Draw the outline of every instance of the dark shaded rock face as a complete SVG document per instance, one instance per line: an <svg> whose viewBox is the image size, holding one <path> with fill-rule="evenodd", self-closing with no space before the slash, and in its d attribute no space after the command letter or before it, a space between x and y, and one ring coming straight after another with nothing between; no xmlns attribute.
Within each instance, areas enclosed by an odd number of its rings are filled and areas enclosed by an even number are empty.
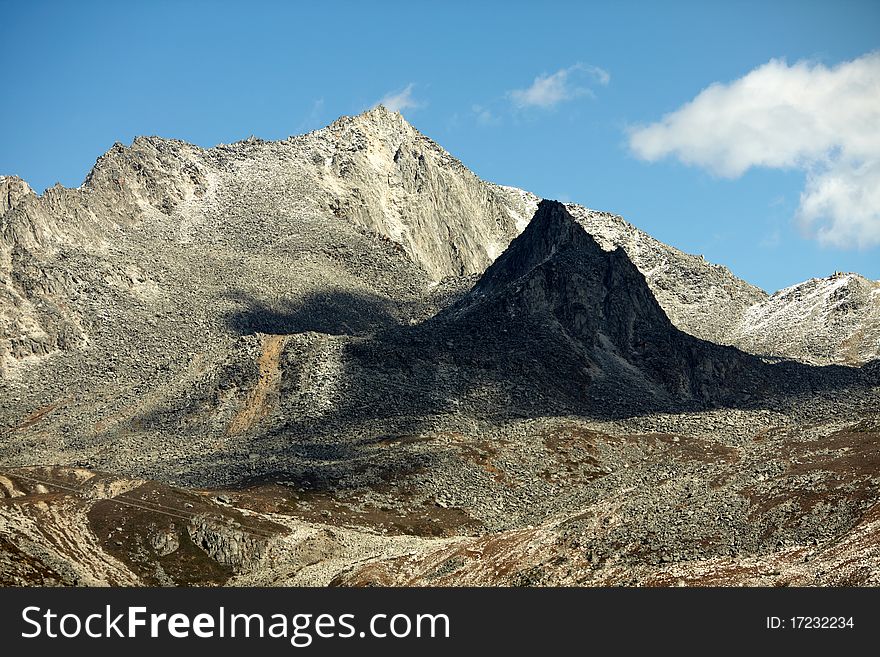
<svg viewBox="0 0 880 657"><path fill-rule="evenodd" d="M615 350L623 359L636 360L658 348L671 348L670 339L674 329L648 288L643 277L622 250L603 251L560 203L543 200L531 225L488 270L472 291L470 300L499 307L507 316L538 315L552 321L589 350Z"/></svg>
<svg viewBox="0 0 880 657"><path fill-rule="evenodd" d="M728 398L736 393L734 379L747 370L756 374L756 359L731 349L704 342L676 330L658 304L644 278L623 250L604 251L560 203L544 200L527 228L483 275L466 299L449 311L447 322L504 330L503 326L533 325L555 334L556 342L581 355L585 363L580 380L564 382L577 385L625 383L631 392L659 402L709 402ZM547 351L550 345L536 340L529 348L535 352ZM530 335L518 334L519 341L529 341Z"/></svg>

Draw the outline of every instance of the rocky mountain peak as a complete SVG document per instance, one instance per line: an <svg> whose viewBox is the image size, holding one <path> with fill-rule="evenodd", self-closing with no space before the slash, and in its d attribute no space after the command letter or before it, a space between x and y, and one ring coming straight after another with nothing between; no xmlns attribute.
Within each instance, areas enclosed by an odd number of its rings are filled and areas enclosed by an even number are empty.
<svg viewBox="0 0 880 657"><path fill-rule="evenodd" d="M388 111L382 104L356 115L344 115L327 126L303 137L323 142L324 145L337 150L355 152L365 149L373 149L380 144L394 153L402 144L420 141L423 147L434 147L438 150L442 150L410 124L400 113Z"/></svg>
<svg viewBox="0 0 880 657"><path fill-rule="evenodd" d="M383 127L401 131L414 131L415 129L403 116L399 111L394 111L390 110L381 103L359 114L352 117L353 121L361 125L368 125L377 128Z"/></svg>
<svg viewBox="0 0 880 657"><path fill-rule="evenodd" d="M592 348L611 349L625 358L642 353L652 336L663 335L656 340L665 340L674 329L652 294L644 278L623 249L604 251L560 202L542 200L530 225L489 268L474 289L475 294L501 297L508 311L550 315L568 333Z"/></svg>
<svg viewBox="0 0 880 657"><path fill-rule="evenodd" d="M523 336L522 349L544 354L548 362L558 361L560 349L581 358L581 369L569 365L564 387L600 386L596 389L623 399L671 403L699 400L700 404L738 393L728 385L736 373L751 365L749 357L696 339L674 327L654 297L644 277L622 248L605 251L561 202L543 200L529 226L489 268L465 300L450 310L450 316L488 332L498 331ZM526 338L529 333L545 336L540 340Z"/></svg>
<svg viewBox="0 0 880 657"><path fill-rule="evenodd" d="M307 151L299 159L307 162L305 173L314 179L314 196L331 214L354 223L395 243L436 282L446 277L479 273L500 254L526 221L531 209L519 194L484 182L434 142L420 133L399 114L379 106L357 116L341 118L328 127L305 136L297 145Z"/></svg>
<svg viewBox="0 0 880 657"><path fill-rule="evenodd" d="M515 282L552 258L576 257L585 261L598 259L606 261L609 257L568 211L564 205L556 201L544 199L539 202L536 213L521 235L512 242L510 248L489 267L474 289L476 295L496 293L508 285ZM615 253L615 248L607 253Z"/></svg>
<svg viewBox="0 0 880 657"><path fill-rule="evenodd" d="M11 176L0 176L0 216L19 204L24 198L35 195L33 191L27 183L19 177L13 175Z"/></svg>

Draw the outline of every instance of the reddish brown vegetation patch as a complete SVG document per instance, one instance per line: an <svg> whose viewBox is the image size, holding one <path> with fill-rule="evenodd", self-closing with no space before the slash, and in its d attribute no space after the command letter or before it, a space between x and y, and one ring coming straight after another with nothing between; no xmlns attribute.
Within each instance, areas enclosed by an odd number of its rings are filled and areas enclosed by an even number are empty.
<svg viewBox="0 0 880 657"><path fill-rule="evenodd" d="M550 459L548 467L539 473L542 478L550 482L554 482L560 479L569 480L575 478L584 483L606 475L600 468L599 444L611 446L622 444L622 440L612 436L589 430L574 424L563 424L543 433L541 437L546 451Z"/></svg>
<svg viewBox="0 0 880 657"><path fill-rule="evenodd" d="M218 563L193 542L187 529L189 521L197 515L207 514L244 532L267 538L289 530L280 525L247 516L236 510L217 506L200 496L152 482L148 482L133 490L110 499L97 500L88 512L89 525L103 549L127 565L148 584L202 585L207 584L222 584L234 573L229 566ZM161 536L168 537L177 543L177 547L165 555L159 552L156 541Z"/></svg>
<svg viewBox="0 0 880 657"><path fill-rule="evenodd" d="M503 470L494 463L499 454L499 448L486 440L474 440L460 446L461 455L478 466L498 483L507 486L512 486L514 485Z"/></svg>
<svg viewBox="0 0 880 657"><path fill-rule="evenodd" d="M880 481L880 431L875 424L864 422L815 440L802 440L795 436L784 438L779 442L775 455L779 462L786 464L786 469L772 481L772 488L750 486L742 491L753 504L753 515L760 515L788 502L794 502L802 512L808 512L819 504L835 506L845 503L862 506L876 499Z"/></svg>

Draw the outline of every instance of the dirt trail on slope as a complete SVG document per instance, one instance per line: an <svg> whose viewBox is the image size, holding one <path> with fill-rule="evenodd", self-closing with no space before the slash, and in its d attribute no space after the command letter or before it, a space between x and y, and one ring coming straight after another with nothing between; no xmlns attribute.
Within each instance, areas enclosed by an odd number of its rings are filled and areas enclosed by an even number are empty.
<svg viewBox="0 0 880 657"><path fill-rule="evenodd" d="M232 419L227 429L227 434L236 435L244 433L254 426L271 411L270 393L277 393L281 381L280 358L289 336L281 335L263 335L262 352L258 360L259 376L255 386L246 399L243 406Z"/></svg>

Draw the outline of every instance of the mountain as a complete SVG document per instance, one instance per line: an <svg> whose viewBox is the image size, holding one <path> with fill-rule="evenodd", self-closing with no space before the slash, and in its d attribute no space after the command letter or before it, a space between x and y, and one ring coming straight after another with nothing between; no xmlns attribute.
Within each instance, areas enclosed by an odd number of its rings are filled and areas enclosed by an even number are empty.
<svg viewBox="0 0 880 657"><path fill-rule="evenodd" d="M753 353L823 364L831 363L857 365L878 359L880 355L880 282L869 280L857 274L836 273L828 278L810 280L779 291L746 310L738 329L737 344Z"/></svg>
<svg viewBox="0 0 880 657"><path fill-rule="evenodd" d="M724 269L659 243L615 215L545 202L527 192L482 181L397 114L380 107L311 133L272 143L254 138L205 150L173 139L137 138L129 148L117 143L99 159L79 189L51 188L39 197L17 178L3 178L2 253L3 290L0 380L7 401L0 409L9 455L46 462L90 461L112 470L133 465L140 474L161 478L171 466L180 476L209 482L223 468L240 472L233 455L209 458L214 445L236 443L243 454L262 453L248 444L263 434L283 445L284 436L313 434L317 442L383 417L367 434L446 424L458 430L472 420L570 413L607 418L710 407L769 403L870 376L790 365L771 370L726 343L768 358L790 353L809 361L823 328L802 326L791 342L768 349L740 327L769 297ZM853 314L847 331L872 336L866 312Z"/></svg>
<svg viewBox="0 0 880 657"><path fill-rule="evenodd" d="M744 403L773 377L758 359L733 349L701 341L675 328L655 300L645 280L623 250L604 251L560 203L542 200L531 222L464 296L421 324L392 326L370 335L346 337L312 333L286 337L279 347L280 376L274 405L276 418L287 418L272 430L273 435L303 435L340 422L348 434L368 418L378 432L407 421L413 427L430 427L442 422L454 425L476 419L497 423L511 418L571 414L616 418L645 412ZM178 423L199 407L211 406L207 394L190 404ZM207 392L223 384L210 380L201 388ZM317 383L314 362L324 367ZM176 416L170 408L161 414L167 420Z"/></svg>
<svg viewBox="0 0 880 657"><path fill-rule="evenodd" d="M662 244L615 215L562 204L481 180L400 116L380 107L305 135L271 143L254 138L208 149L154 136L112 146L77 190L54 186L38 196L18 177L0 178L0 529L0 582L168 584L300 582L445 581L432 567L483 583L666 581L669 562L703 582L716 559L795 568L776 549L850 541L847 555L868 553L857 543L875 530L878 380L875 285L854 275L809 283L769 296L720 267ZM503 576L443 551L454 543L483 551L512 547ZM539 561L542 549L581 569L597 564L598 577L578 579ZM844 569L851 582L871 582L871 576ZM185 522L168 523L169 507Z"/></svg>
<svg viewBox="0 0 880 657"><path fill-rule="evenodd" d="M174 140L138 137L129 148L118 144L100 158L80 189L53 187L39 198L15 178L4 178L0 252L5 294L0 370L5 375L16 372L23 358L39 357L89 344L104 312L125 313L146 302L188 314L187 307L203 305L207 291L215 317L231 310L230 294L281 307L302 302L311 292L326 290L328 280L354 294L375 294L402 313L443 277L473 275L483 270L532 216L534 200L519 191L485 183L397 115L380 107L359 117L344 118L317 132L275 143L252 140L206 150ZM295 280L281 282L273 289L266 272L298 270ZM136 313L129 325L150 322ZM203 302L185 303L192 291ZM460 217L470 217L467 224L456 223Z"/></svg>
<svg viewBox="0 0 880 657"><path fill-rule="evenodd" d="M167 138L137 138L129 148L118 143L101 157L78 190L56 186L37 197L21 179L6 175L0 182L0 275L3 281L0 314L0 377L16 377L36 361L56 353L95 346L92 335L107 314L126 313L144 302L187 308L174 300L215 290L211 313L190 334L220 336L215 317L250 304L277 316L326 288L325 280L336 280L341 290L362 297L375 295L394 308L394 321L424 318L439 309L448 292L461 293L507 246L530 220L539 199L523 190L485 183L397 114L380 107L355 117L345 117L318 131L274 143L255 139L206 150ZM694 336L756 353L820 363L862 363L871 358L878 300L868 299L865 313L853 315L844 329L855 345L864 333L866 345L831 358L809 336L829 331L833 341L838 325L816 326L804 335L788 331L789 346L761 344L750 327L769 301L767 294L732 275L728 270L660 243L615 215L568 204L568 209L604 249L622 247L645 277L660 306L677 327ZM278 275L254 274L263 262L263 272L300 268L297 278L271 289ZM134 312L128 326L156 320ZM200 352L203 346L197 338L183 353ZM241 282L230 291L228 281Z"/></svg>

